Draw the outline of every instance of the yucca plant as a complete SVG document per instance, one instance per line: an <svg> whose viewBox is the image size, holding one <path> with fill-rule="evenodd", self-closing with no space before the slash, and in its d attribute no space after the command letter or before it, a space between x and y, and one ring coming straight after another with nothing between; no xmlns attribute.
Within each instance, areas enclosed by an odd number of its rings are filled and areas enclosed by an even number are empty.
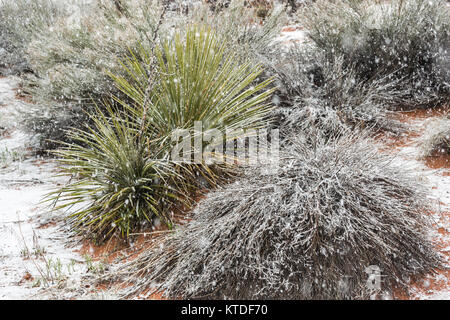
<svg viewBox="0 0 450 320"><path fill-rule="evenodd" d="M54 153L61 157L62 175L72 175L73 181L50 194L48 200L58 200L57 210L76 206L76 210L69 217L68 222L77 232L89 235L100 243L105 236L118 229L122 236L128 236L130 231L151 222L156 216L170 225L170 219L163 207L169 208L175 201L181 201L182 194L180 190L174 190L173 179L176 175L168 163L149 158L145 155L144 144L139 143L136 133L137 128L133 122L124 120L120 113L108 107L106 115L97 108L95 116L91 116L94 125L86 130L74 129L69 133L74 143L64 143L65 148Z"/></svg>
<svg viewBox="0 0 450 320"><path fill-rule="evenodd" d="M193 132L195 122L201 122L203 132L213 129L217 129L224 134L228 130L233 132L242 129L254 129L266 127L270 121L268 117L271 107L268 98L275 89L264 90L274 79L257 81L263 70L261 66L250 63L240 64L236 62L235 56L226 54L227 43L222 41L213 30L203 26L189 27L185 35L177 33L172 40L163 41L162 45L156 48L154 57L146 52L132 56L123 64L128 76L113 76L118 87L126 96L131 103L120 101L121 105L138 119L144 119L145 134L152 141L170 153L171 148L164 148L175 131L181 129L190 130L194 135L199 132ZM157 68L159 79L153 90L148 93L149 76L154 70L148 70L148 65Z"/></svg>
<svg viewBox="0 0 450 320"><path fill-rule="evenodd" d="M173 30L184 32L187 23L204 23L215 29L218 35L228 40L227 51L237 55L240 62L262 52L279 32L283 15L280 9L275 10L262 26L251 21L252 14L242 1L234 1L233 5L220 12L211 12L207 3L200 3L186 14L181 10L170 10L166 8L181 8L181 3L156 0L121 0L120 11L111 0L98 0L85 7L80 7L79 14L66 19L52 19L51 32L44 28L37 28L25 53L34 74L28 75L22 82L23 91L31 96L39 108L28 113L26 125L35 135L41 152L56 149L58 145L49 141L61 140L70 141L65 131L71 126L79 126L87 120L83 112L92 110L93 100L100 105L102 100L111 95L121 95L111 78L106 75L107 70L118 76L122 71L119 61L123 61L129 53L130 49L135 51L141 46L150 47L160 38L171 37ZM126 78L128 74L121 74Z"/></svg>
<svg viewBox="0 0 450 320"><path fill-rule="evenodd" d="M172 134L178 129L185 129L194 134L194 121L201 121L204 130L217 129L224 134L226 129L253 129L265 126L270 107L266 100L272 91L263 89L270 83L270 79L259 83L255 80L261 72L260 66L237 65L231 56L224 56L225 45L210 31L202 27L191 27L184 38L178 33L172 41L165 41L161 47L155 47L155 57L152 51L141 50L138 57L133 53L124 64L124 68L132 82L121 76L112 76L119 89L126 95L125 99L116 98L118 107L114 109L107 105L105 114L98 107L92 118L93 125L86 130L74 129L68 134L74 143L65 143L63 149L57 152L63 165L63 174L70 174L74 180L50 194L49 199L57 202L56 209L71 208L69 222L73 229L103 242L114 230L119 230L124 238L156 217L171 226L173 222L169 213L175 205L188 207L197 193L227 180L232 171L230 165L201 162L173 162L170 157L174 145Z"/></svg>

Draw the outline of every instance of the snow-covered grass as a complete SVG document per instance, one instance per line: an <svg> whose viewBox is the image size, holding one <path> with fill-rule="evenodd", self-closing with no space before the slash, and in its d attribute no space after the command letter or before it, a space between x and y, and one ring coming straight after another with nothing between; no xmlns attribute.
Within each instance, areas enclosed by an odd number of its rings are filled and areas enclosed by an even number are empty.
<svg viewBox="0 0 450 320"><path fill-rule="evenodd" d="M445 155L450 155L450 116L444 116L437 119L432 119L431 121L427 121L425 132L420 141L420 146L422 153L422 157Z"/></svg>
<svg viewBox="0 0 450 320"><path fill-rule="evenodd" d="M46 30L53 22L56 18L65 14L65 10L63 9L63 5L58 5L56 1L48 0L0 0L0 75L15 74L30 70L26 53L26 49L37 29Z"/></svg>
<svg viewBox="0 0 450 320"><path fill-rule="evenodd" d="M383 102L388 97L394 96L398 92L394 87L398 84L385 79L381 79L368 83L360 80L355 69L346 68L342 56L337 56L331 62L310 43L293 43L289 50L281 56L275 52L274 63L271 68L277 79L277 91L273 99L278 108L274 109L282 137L287 137L295 132L303 134L309 142L319 136L327 138L335 136L346 129L357 130L363 128L369 128L374 132L381 131L395 135L401 134L405 129L403 125L393 117L393 111L388 109Z"/></svg>
<svg viewBox="0 0 450 320"><path fill-rule="evenodd" d="M427 235L430 225L425 212L429 210L425 183L419 181L414 173L394 156L380 153L373 141L353 134L331 141L317 141L314 149L295 142L282 156L280 169L263 173L261 168L246 168L244 179L211 193L197 204L191 223L164 237L152 248L142 254L137 260L113 270L112 277L122 274L132 287L128 294L152 289L170 298L293 299L361 299L391 294L393 285L405 287L409 276L426 274L439 265L439 260ZM383 280L379 287L366 286L369 266L382 270Z"/></svg>
<svg viewBox="0 0 450 320"><path fill-rule="evenodd" d="M27 149L30 135L22 131L20 125L23 102L15 99L14 90L17 84L17 78L0 78L0 116L0 126L7 127L8 135L0 136L0 299L57 299L78 297L95 298L101 297L82 286L83 279L90 276L87 272L88 259L76 252L77 247L68 247L67 230L62 229L58 222L61 217L58 213L50 211L48 206L41 203L44 196L58 185L65 182L66 178L57 176L58 172L57 166L52 160L34 157Z"/></svg>

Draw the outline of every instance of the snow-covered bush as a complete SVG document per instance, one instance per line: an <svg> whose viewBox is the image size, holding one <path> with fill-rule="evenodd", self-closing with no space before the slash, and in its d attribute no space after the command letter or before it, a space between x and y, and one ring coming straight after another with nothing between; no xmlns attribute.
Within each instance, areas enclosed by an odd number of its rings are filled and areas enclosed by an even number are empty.
<svg viewBox="0 0 450 320"><path fill-rule="evenodd" d="M333 137L347 129L364 128L370 128L374 131L380 130L396 134L402 132L403 128L402 124L393 118L390 110L383 103L401 93L396 87L397 83L385 78L367 82L358 78L356 69L349 67L345 67L343 56L337 56L330 61L315 49L303 44L292 48L282 56L275 52L276 58L272 58L272 73L276 75L277 81L277 90L274 101L279 106L275 111L280 129L283 137L290 136L293 132L302 133L311 139Z"/></svg>
<svg viewBox="0 0 450 320"><path fill-rule="evenodd" d="M450 155L450 116L445 116L441 118L436 120L435 119L428 121L424 135L420 138L419 145L421 149L421 156L425 157L434 156L446 155Z"/></svg>
<svg viewBox="0 0 450 320"><path fill-rule="evenodd" d="M47 30L50 25L59 17L65 15L65 10L53 1L49 0L0 0L0 75L15 74L30 70L26 53L26 48L32 37L36 29Z"/></svg>
<svg viewBox="0 0 450 320"><path fill-rule="evenodd" d="M243 62L253 59L261 63L261 57L269 48L274 40L279 34L286 20L285 9L280 5L276 5L270 9L264 22L258 18L255 7L249 7L245 5L245 1L233 0L225 7L213 14L204 6L196 9L192 14L190 20L196 23L207 24L226 40L229 45L228 51L236 56L239 60Z"/></svg>
<svg viewBox="0 0 450 320"><path fill-rule="evenodd" d="M425 212L429 209L426 195L412 174L390 156L380 153L372 141L354 135L323 144L318 143L313 150L293 142L293 147L282 155L279 169L268 168L248 168L243 179L211 193L196 206L191 221L174 232L157 239L155 244L133 261L114 269L111 277L129 281L130 286L122 294L127 295L144 292L159 292L168 298L295 299L352 299L365 298L378 293L389 293L393 285L401 287L407 284L410 276L427 273L440 264L440 259L434 251L431 242L425 236L428 224Z"/></svg>
<svg viewBox="0 0 450 320"><path fill-rule="evenodd" d="M397 107L415 107L419 105L430 106L450 100L450 8L444 0L396 0L383 2L343 0L331 1L319 0L304 7L302 14L309 36L318 48L324 52L330 60L342 55L346 66L352 66L356 71L359 79L370 81L387 76L391 78L405 80L398 84L404 91L400 97L402 101Z"/></svg>

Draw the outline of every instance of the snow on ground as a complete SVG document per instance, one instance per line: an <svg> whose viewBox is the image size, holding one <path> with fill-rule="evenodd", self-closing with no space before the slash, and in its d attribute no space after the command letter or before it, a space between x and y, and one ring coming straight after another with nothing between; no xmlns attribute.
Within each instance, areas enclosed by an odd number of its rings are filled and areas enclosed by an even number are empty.
<svg viewBox="0 0 450 320"><path fill-rule="evenodd" d="M418 175L420 181L426 186L429 191L428 197L434 205L434 211L432 214L433 227L429 236L444 258L446 268L450 268L450 169L446 168L434 169L427 166L421 156L423 151L420 148L421 137L427 130L427 125L434 116L423 118L409 119L408 123L411 130L421 134L405 145L397 147L398 156L403 165L413 168ZM434 275L430 275L423 279L417 284L413 284L410 290L410 298L424 300L428 299L435 300L446 300L450 299L450 272L443 271Z"/></svg>
<svg viewBox="0 0 450 320"><path fill-rule="evenodd" d="M27 104L15 98L16 78L0 78L0 299L68 299L78 297L89 297L90 290L81 284L87 273L89 259L76 252L76 248L67 247L67 234L58 223L58 215L48 210L48 205L40 202L44 196L59 183L64 182L65 177L57 177L57 166L49 159L44 160L30 155L26 148L31 136L20 130L20 110Z"/></svg>

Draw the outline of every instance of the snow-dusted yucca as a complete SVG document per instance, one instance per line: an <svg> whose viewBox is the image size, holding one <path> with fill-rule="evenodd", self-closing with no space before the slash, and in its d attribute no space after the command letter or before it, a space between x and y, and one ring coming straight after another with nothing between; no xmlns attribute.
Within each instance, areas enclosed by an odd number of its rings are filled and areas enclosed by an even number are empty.
<svg viewBox="0 0 450 320"><path fill-rule="evenodd" d="M53 141L70 141L65 131L72 126L78 127L89 120L85 113L92 112L94 102L100 105L112 95L125 99L115 85L108 72L125 78L131 82L135 80L124 71L121 64L129 56L158 45L161 39L171 39L174 32L184 32L189 24L205 24L212 28L218 36L227 42L227 55L231 54L244 65L250 60L257 62L256 55L267 47L281 27L282 13L281 9L275 10L262 27L251 21L253 11L246 8L241 0L218 12L211 12L207 4L199 3L187 13L180 9L180 1L170 2L155 0L121 0L121 10L117 10L113 0L99 0L92 9L82 11L68 19L59 19L52 24L52 33L45 30L37 30L27 51L31 67L36 75L29 76L23 81L24 91L31 94L39 108L30 112L28 126L39 139L41 149L53 149L58 146Z"/></svg>
<svg viewBox="0 0 450 320"><path fill-rule="evenodd" d="M194 211L192 221L185 226L159 239L155 245L135 260L113 271L113 277L119 275L128 280L131 286L124 294L130 295L150 289L171 298L292 299L356 299L382 292L389 293L393 285L406 285L408 277L429 272L439 264L439 259L426 237L428 203L421 187L407 171L390 156L380 153L372 141L352 136L319 146L315 149L306 149L294 142L291 150L282 156L280 170L271 172L253 168L248 169L243 179L224 188L213 192L200 202ZM381 272L380 286L367 284L374 271Z"/></svg>
<svg viewBox="0 0 450 320"><path fill-rule="evenodd" d="M172 158L176 144L172 137L182 128L194 136L199 134L195 127L195 122L200 122L204 131L214 130L224 135L230 129L253 129L265 127L271 107L267 100L272 91L266 89L272 80L256 81L262 70L260 66L239 65L234 56L225 54L227 46L213 31L203 26L194 26L187 29L185 38L179 33L155 49L158 71L153 78L149 78L146 68L152 64L148 52L142 52L141 60L136 57L128 59L124 64L128 77L112 76L117 86L132 104L120 101L118 110L103 106L108 112L104 114L97 108L91 119L94 125L85 129L76 128L68 134L74 143L63 144L63 150L57 151L64 173L73 177L68 184L56 189L49 198L59 203L57 209L72 208L69 220L73 230L101 242L118 229L124 238L152 222L156 216L171 227L173 221L170 212L177 206L189 207L193 197L201 193L204 188L211 188L226 181L232 171L227 164L207 163L205 158L201 161L192 163L196 149L182 150L190 156L182 162ZM204 140L204 149L215 144ZM149 80L160 79L150 87ZM222 152L216 151L222 157ZM136 81L128 82L132 78Z"/></svg>

